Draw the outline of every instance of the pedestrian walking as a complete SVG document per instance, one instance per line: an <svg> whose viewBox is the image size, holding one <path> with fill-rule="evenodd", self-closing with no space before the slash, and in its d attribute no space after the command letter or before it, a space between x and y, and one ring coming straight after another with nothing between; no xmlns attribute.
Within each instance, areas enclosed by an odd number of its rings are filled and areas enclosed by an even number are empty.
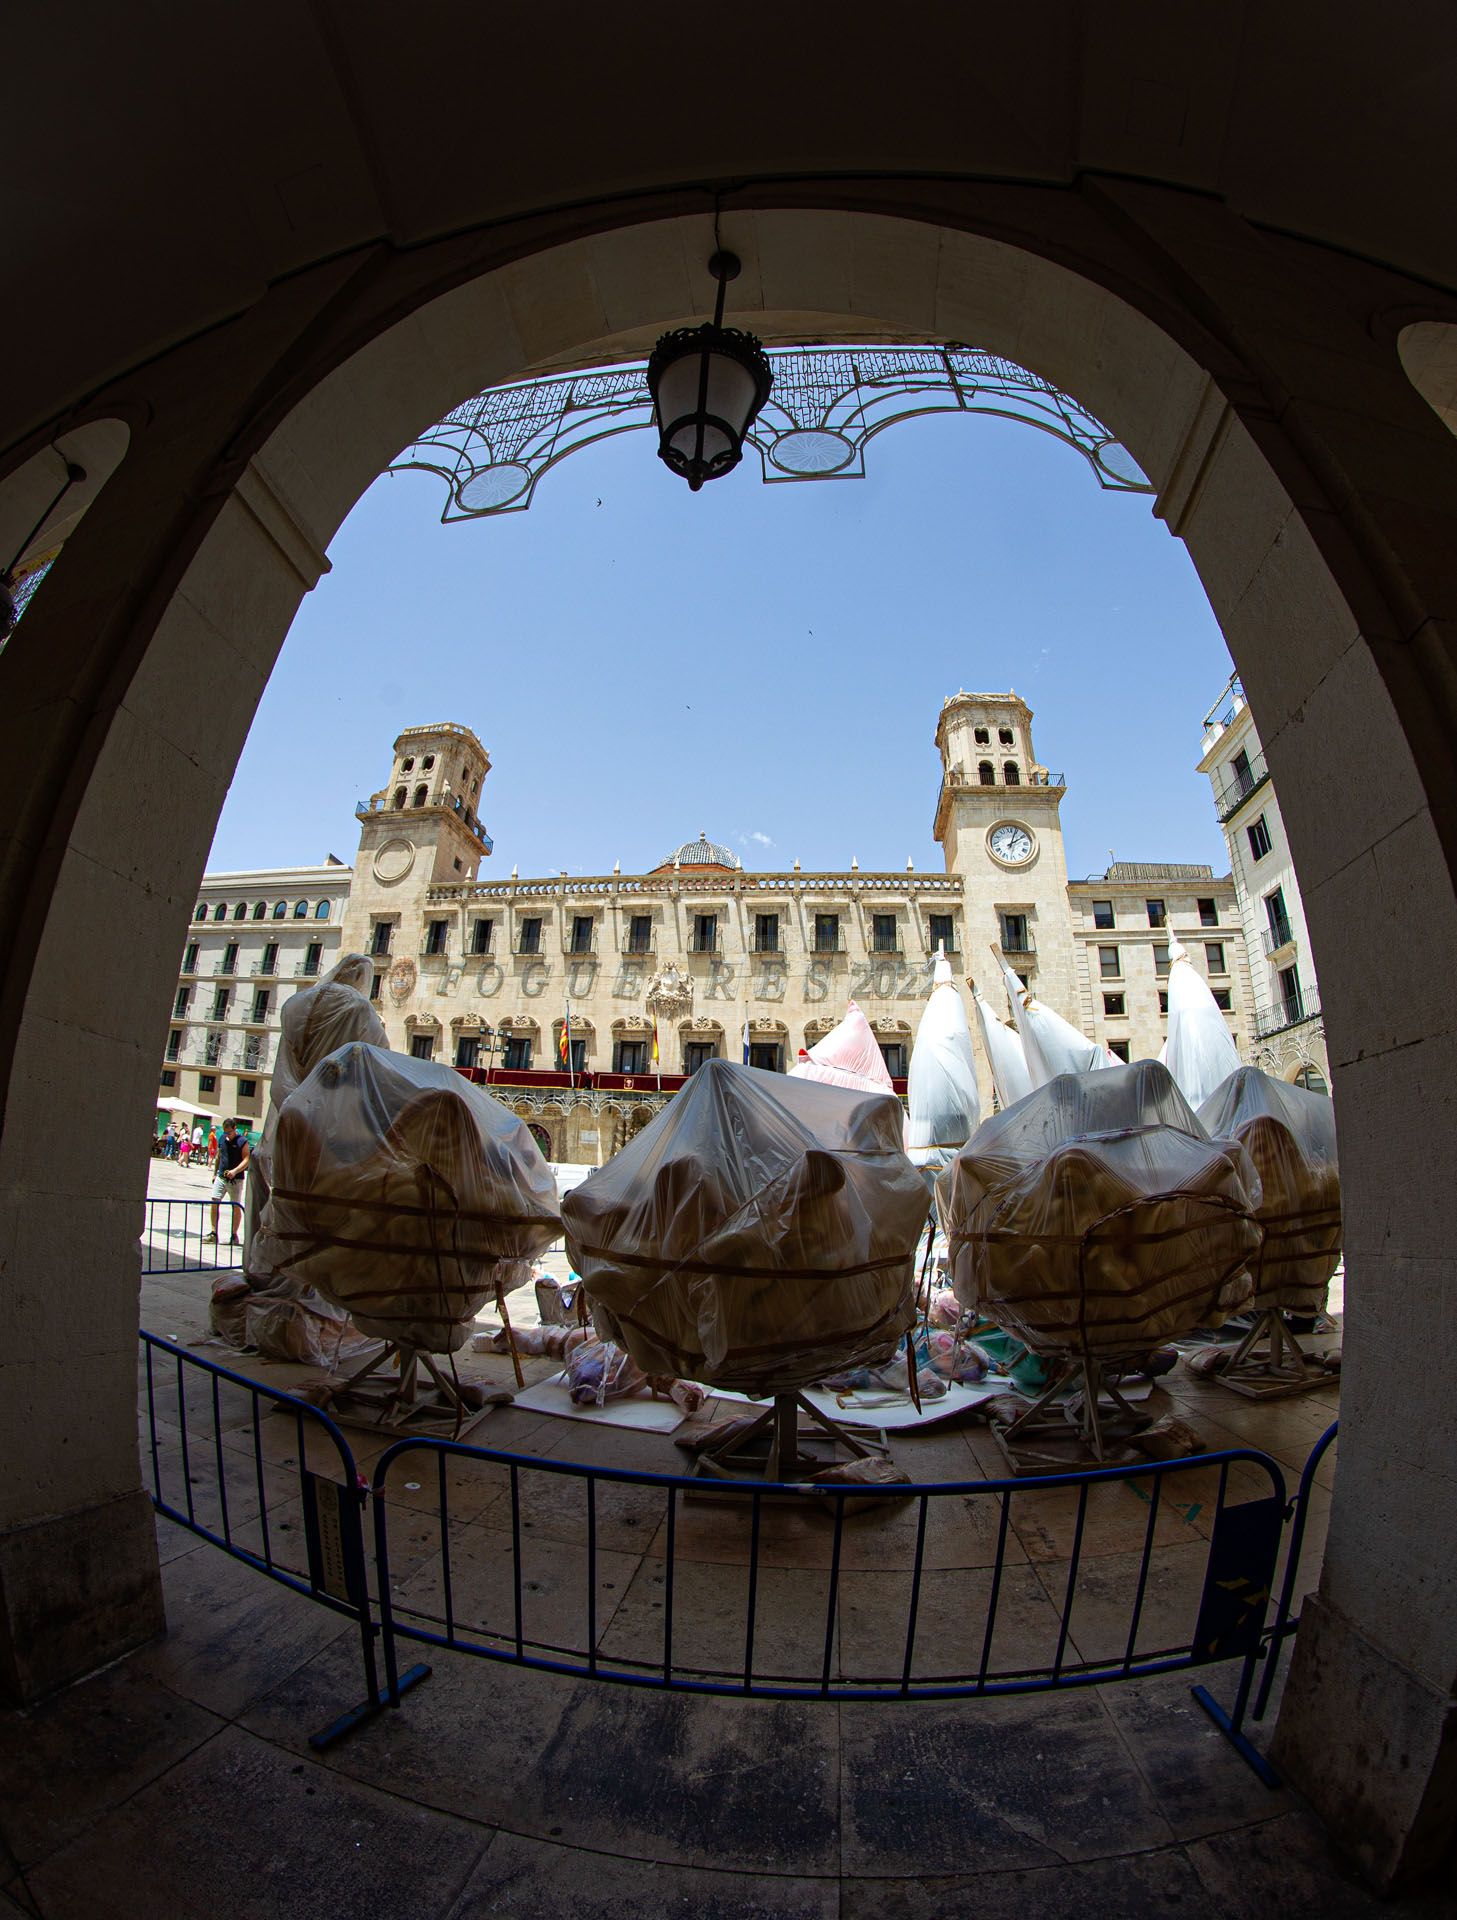
<svg viewBox="0 0 1457 1920"><path fill-rule="evenodd" d="M218 1152L211 1210L211 1230L204 1238L209 1242L217 1243L220 1204L226 1201L232 1209L231 1244L238 1245L241 1241L243 1183L250 1161L250 1148L246 1137L239 1134L235 1120L229 1118L223 1122L223 1135Z"/></svg>
<svg viewBox="0 0 1457 1920"><path fill-rule="evenodd" d="M178 1146L178 1157L179 1163L184 1169L189 1165L191 1150L191 1137L184 1131L181 1135Z"/></svg>
<svg viewBox="0 0 1457 1920"><path fill-rule="evenodd" d="M214 1128L209 1135L207 1152L208 1160L208 1167L210 1172L216 1172L219 1152L219 1141L217 1132Z"/></svg>

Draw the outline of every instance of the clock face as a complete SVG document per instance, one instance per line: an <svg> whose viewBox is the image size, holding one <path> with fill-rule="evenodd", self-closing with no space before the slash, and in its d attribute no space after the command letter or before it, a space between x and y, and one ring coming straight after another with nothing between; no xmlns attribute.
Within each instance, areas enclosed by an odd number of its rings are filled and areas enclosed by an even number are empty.
<svg viewBox="0 0 1457 1920"><path fill-rule="evenodd" d="M1003 823L991 829L988 839L988 846L994 857L1006 865L1021 865L1031 858L1034 848L1032 837L1024 827L1013 823Z"/></svg>

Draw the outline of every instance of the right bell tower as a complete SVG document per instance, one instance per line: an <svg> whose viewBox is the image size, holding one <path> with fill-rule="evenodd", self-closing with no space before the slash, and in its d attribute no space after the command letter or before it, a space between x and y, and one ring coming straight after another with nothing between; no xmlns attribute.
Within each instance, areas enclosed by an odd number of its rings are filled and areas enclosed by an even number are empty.
<svg viewBox="0 0 1457 1920"><path fill-rule="evenodd" d="M935 736L943 770L933 831L943 850L947 871L963 879L967 970L994 1005L999 1007L1000 979L992 949L1053 1009L1076 1022L1079 998L1060 811L1065 785L1036 759L1031 730L1032 710L1015 692L973 693L962 690L942 703Z"/></svg>

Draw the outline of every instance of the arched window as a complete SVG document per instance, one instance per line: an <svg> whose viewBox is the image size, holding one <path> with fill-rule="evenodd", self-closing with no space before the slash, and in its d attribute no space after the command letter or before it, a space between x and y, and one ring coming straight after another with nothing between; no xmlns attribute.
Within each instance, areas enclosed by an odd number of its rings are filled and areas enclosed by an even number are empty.
<svg viewBox="0 0 1457 1920"><path fill-rule="evenodd" d="M1020 775L1017 763L1008 760L1003 767L1003 778L1006 785L1015 785L1020 784Z"/></svg>
<svg viewBox="0 0 1457 1920"><path fill-rule="evenodd" d="M422 771L428 772L433 769L435 762L435 756L432 754L424 757L421 764Z"/></svg>
<svg viewBox="0 0 1457 1920"><path fill-rule="evenodd" d="M393 803L394 809L403 809L406 803L407 791L405 787L401 786L394 791Z"/></svg>
<svg viewBox="0 0 1457 1920"><path fill-rule="evenodd" d="M978 727L974 729L974 739L976 744L981 745L985 745L989 743L989 730L985 727Z"/></svg>
<svg viewBox="0 0 1457 1920"><path fill-rule="evenodd" d="M1002 726L999 730L999 743L1005 746L1010 746L1014 744L1014 735L1012 729Z"/></svg>
<svg viewBox="0 0 1457 1920"><path fill-rule="evenodd" d="M207 920L208 911L206 903L199 903L195 910L194 920L200 922Z"/></svg>
<svg viewBox="0 0 1457 1920"><path fill-rule="evenodd" d="M259 901L254 904L252 911L252 917L254 921L261 921L265 919L267 914L267 902Z"/></svg>
<svg viewBox="0 0 1457 1920"><path fill-rule="evenodd" d="M402 771L407 773L413 770L415 762L412 756L403 760L401 764Z"/></svg>
<svg viewBox="0 0 1457 1920"><path fill-rule="evenodd" d="M315 920L326 921L330 916L330 901L322 900L317 903L314 912Z"/></svg>
<svg viewBox="0 0 1457 1920"><path fill-rule="evenodd" d="M233 919L236 921L246 920L248 909L246 902L238 902L233 909Z"/></svg>
<svg viewBox="0 0 1457 1920"><path fill-rule="evenodd" d="M306 919L309 911L307 900L299 900L294 903L293 914L294 919Z"/></svg>
<svg viewBox="0 0 1457 1920"><path fill-rule="evenodd" d="M979 783L984 786L990 786L995 784L995 775L992 763L983 760L978 766L978 775Z"/></svg>
<svg viewBox="0 0 1457 1920"><path fill-rule="evenodd" d="M423 785L416 787L413 804L417 807L422 807L426 804L427 792L427 787Z"/></svg>
<svg viewBox="0 0 1457 1920"><path fill-rule="evenodd" d="M216 923L222 921L226 918L227 912L227 907L225 903L220 903L215 906L213 914L213 918Z"/></svg>
<svg viewBox="0 0 1457 1920"><path fill-rule="evenodd" d="M285 918L287 913L287 903L280 900L273 905L272 912L272 918L275 920L281 920Z"/></svg>

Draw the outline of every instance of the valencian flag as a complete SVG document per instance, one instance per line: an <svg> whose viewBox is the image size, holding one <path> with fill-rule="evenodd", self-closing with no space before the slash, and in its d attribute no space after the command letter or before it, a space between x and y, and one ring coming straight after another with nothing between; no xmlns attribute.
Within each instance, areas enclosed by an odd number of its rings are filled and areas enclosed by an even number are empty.
<svg viewBox="0 0 1457 1920"><path fill-rule="evenodd" d="M654 1067L658 1065L660 1056L659 1050L658 1027L656 1017L654 1015L652 1026L652 1060Z"/></svg>

